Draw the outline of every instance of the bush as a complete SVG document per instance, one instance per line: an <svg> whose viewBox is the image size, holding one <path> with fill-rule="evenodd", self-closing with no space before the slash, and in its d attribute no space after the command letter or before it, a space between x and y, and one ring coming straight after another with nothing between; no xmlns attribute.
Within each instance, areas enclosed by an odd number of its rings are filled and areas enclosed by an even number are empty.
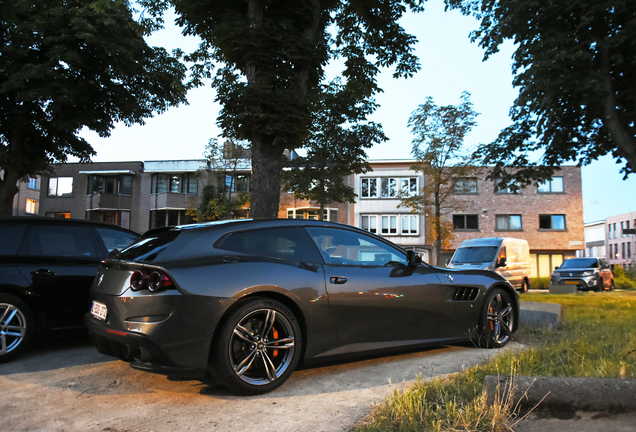
<svg viewBox="0 0 636 432"><path fill-rule="evenodd" d="M632 272L626 272L623 268L619 266L615 266L613 271L614 275L614 280L615 288L626 289L636 289L636 275Z"/></svg>
<svg viewBox="0 0 636 432"><path fill-rule="evenodd" d="M548 289L550 285L550 278L548 277L535 277L537 278L532 278L531 283L531 288L534 289Z"/></svg>

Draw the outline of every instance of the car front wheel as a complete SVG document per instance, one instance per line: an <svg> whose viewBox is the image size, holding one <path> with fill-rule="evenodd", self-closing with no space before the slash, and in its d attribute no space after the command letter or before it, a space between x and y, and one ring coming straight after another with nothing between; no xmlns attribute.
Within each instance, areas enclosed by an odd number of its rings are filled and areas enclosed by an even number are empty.
<svg viewBox="0 0 636 432"><path fill-rule="evenodd" d="M294 314L283 304L275 300L264 298L256 298L246 301L224 319L213 342L210 358L210 372L221 384L238 393L245 395L262 394L276 389L288 379L298 363L302 345L300 326Z"/></svg>
<svg viewBox="0 0 636 432"><path fill-rule="evenodd" d="M33 335L35 322L32 314L28 306L20 299L14 296L7 294L0 294L0 363L12 360L16 357L25 349Z"/></svg>
<svg viewBox="0 0 636 432"><path fill-rule="evenodd" d="M507 292L499 288L495 288L486 297L482 311L479 324L480 346L484 348L500 348L506 345L510 340L514 326L515 307L511 297Z"/></svg>

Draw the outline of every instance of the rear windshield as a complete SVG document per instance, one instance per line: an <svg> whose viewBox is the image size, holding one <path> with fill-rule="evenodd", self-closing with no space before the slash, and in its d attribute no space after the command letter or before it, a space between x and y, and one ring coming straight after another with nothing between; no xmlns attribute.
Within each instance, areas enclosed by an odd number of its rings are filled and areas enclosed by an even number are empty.
<svg viewBox="0 0 636 432"><path fill-rule="evenodd" d="M560 268L591 268L599 267L597 258L582 258L580 259L568 259L563 262Z"/></svg>
<svg viewBox="0 0 636 432"><path fill-rule="evenodd" d="M478 246L476 247L462 247L457 250L452 260L452 263L459 264L474 264L490 262L494 261L499 246Z"/></svg>
<svg viewBox="0 0 636 432"><path fill-rule="evenodd" d="M154 260L161 255L164 250L175 240L180 233L178 230L167 230L145 236L145 235L132 245L122 251L118 256L119 259L130 261L145 261L149 262Z"/></svg>

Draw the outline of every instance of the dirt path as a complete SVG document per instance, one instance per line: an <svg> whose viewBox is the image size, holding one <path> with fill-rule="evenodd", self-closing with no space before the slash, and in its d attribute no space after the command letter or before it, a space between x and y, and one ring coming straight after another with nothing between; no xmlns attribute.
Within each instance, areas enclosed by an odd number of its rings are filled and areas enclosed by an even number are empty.
<svg viewBox="0 0 636 432"><path fill-rule="evenodd" d="M407 354L297 371L284 386L270 394L254 397L237 397L220 387L207 385L197 381L172 381L163 376L134 371L125 363L101 355L88 343L82 342L55 348L47 347L31 350L14 362L0 365L0 431L116 431L120 432L223 431L256 430L262 431L346 431L369 413L374 402L379 402L387 395L415 380L418 374L425 378L456 372L495 355L497 350L485 350L468 347L446 347Z"/></svg>

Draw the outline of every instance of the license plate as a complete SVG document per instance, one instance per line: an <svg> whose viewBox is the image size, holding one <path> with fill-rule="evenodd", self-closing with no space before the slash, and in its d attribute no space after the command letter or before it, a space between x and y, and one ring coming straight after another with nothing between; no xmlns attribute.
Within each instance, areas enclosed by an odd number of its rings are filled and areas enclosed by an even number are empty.
<svg viewBox="0 0 636 432"><path fill-rule="evenodd" d="M92 303L91 310L91 314L96 318L101 320L105 320L107 315L107 306L104 304L99 302L93 301Z"/></svg>
<svg viewBox="0 0 636 432"><path fill-rule="evenodd" d="M571 284L578 285L578 282L576 281L566 281L565 284Z"/></svg>

